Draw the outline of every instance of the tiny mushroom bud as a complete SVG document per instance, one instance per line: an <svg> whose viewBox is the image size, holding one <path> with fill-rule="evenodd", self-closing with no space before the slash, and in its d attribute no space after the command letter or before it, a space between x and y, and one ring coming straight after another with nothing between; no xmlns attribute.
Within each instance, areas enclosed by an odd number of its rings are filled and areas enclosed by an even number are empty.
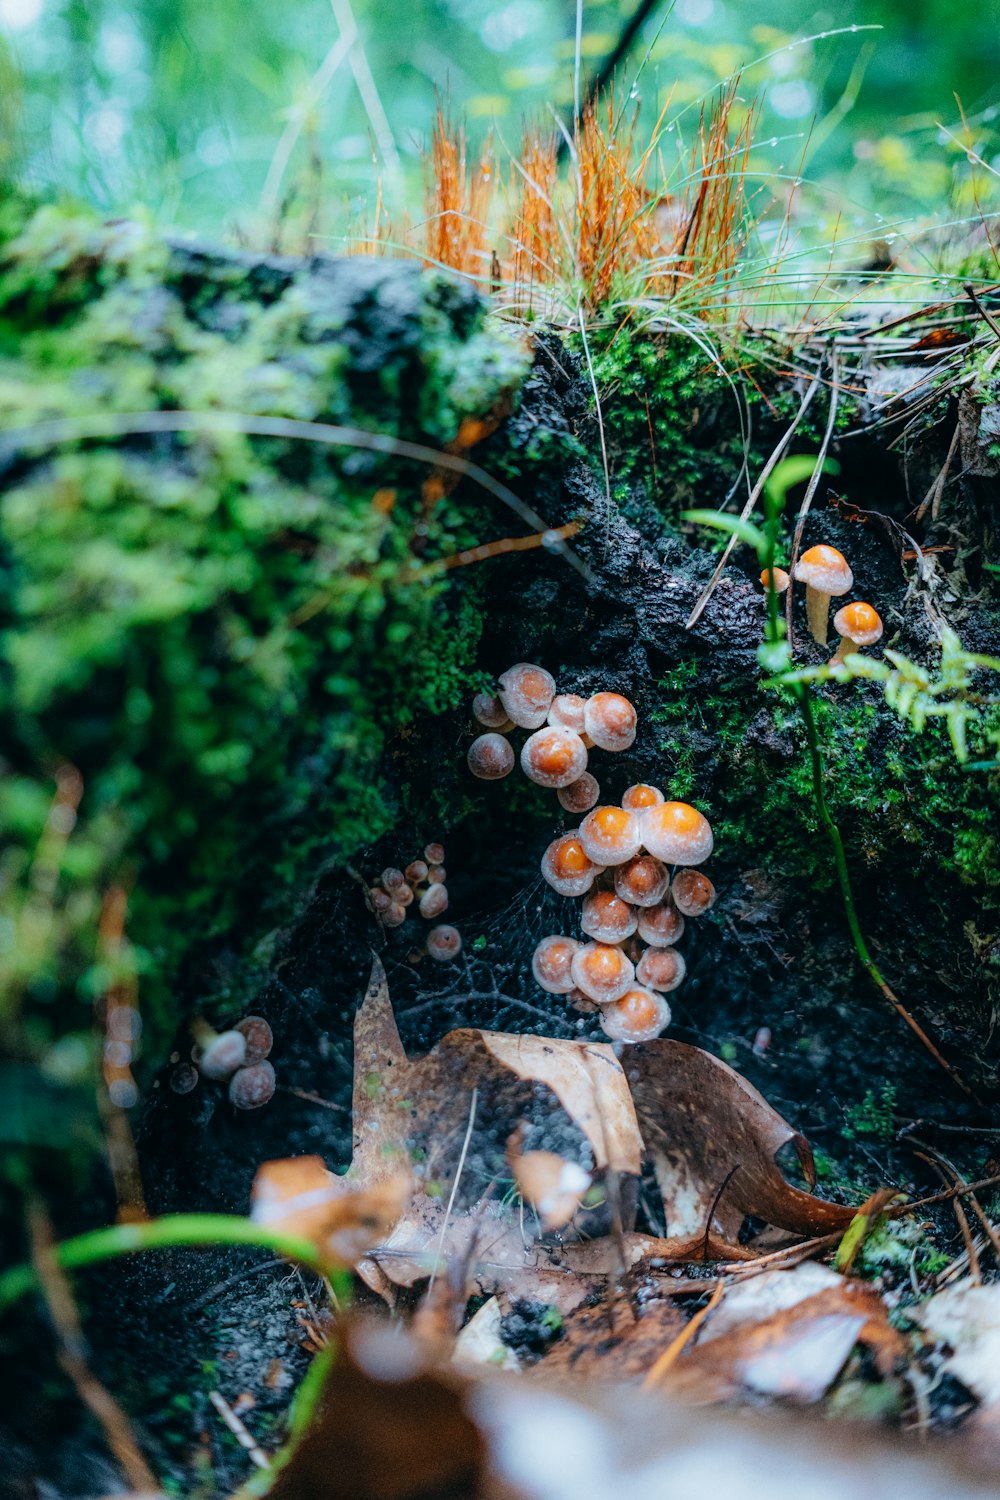
<svg viewBox="0 0 1000 1500"><path fill-rule="evenodd" d="M274 1095L276 1085L274 1068L269 1061L263 1060L252 1065L240 1068L231 1078L229 1086L229 1097L232 1104L240 1110L252 1110L267 1104Z"/></svg>
<svg viewBox="0 0 1000 1500"><path fill-rule="evenodd" d="M650 855L638 855L627 863L618 867L615 872L615 891L622 900L642 908L656 906L666 896L669 885L669 872L661 862Z"/></svg>
<svg viewBox="0 0 1000 1500"><path fill-rule="evenodd" d="M508 717L518 726L536 730L544 724L555 694L556 684L550 674L542 668L530 663L518 663L500 676L500 701Z"/></svg>
<svg viewBox="0 0 1000 1500"><path fill-rule="evenodd" d="M261 1061L269 1055L273 1045L273 1033L269 1024L262 1016L252 1015L243 1018L234 1028L244 1036L246 1044L246 1064L250 1065Z"/></svg>
<svg viewBox="0 0 1000 1500"><path fill-rule="evenodd" d="M622 807L628 810L636 811L646 807L662 804L666 800L662 791L651 785L639 783L629 787L623 795L621 802Z"/></svg>
<svg viewBox="0 0 1000 1500"><path fill-rule="evenodd" d="M579 837L586 855L595 863L604 866L623 864L638 853L642 842L638 815L616 806L600 806L590 812L580 826Z"/></svg>
<svg viewBox="0 0 1000 1500"><path fill-rule="evenodd" d="M392 892L395 904L405 907L409 906L414 900L414 895L412 887L407 883Z"/></svg>
<svg viewBox="0 0 1000 1500"><path fill-rule="evenodd" d="M584 901L581 916L581 929L590 937L602 943L617 944L622 942L636 931L637 919L634 909L611 891L600 890L589 893Z"/></svg>
<svg viewBox="0 0 1000 1500"><path fill-rule="evenodd" d="M587 765L587 751L580 737L575 731L557 726L547 726L531 734L522 748L520 760L522 769L527 777L543 787L558 788L569 786L583 774Z"/></svg>
<svg viewBox="0 0 1000 1500"><path fill-rule="evenodd" d="M566 896L580 896L589 890L601 867L589 859L578 834L567 834L556 839L547 848L541 862L541 872L545 880L560 894Z"/></svg>
<svg viewBox="0 0 1000 1500"><path fill-rule="evenodd" d="M426 862L422 860L416 860L407 865L405 873L406 879L411 885L419 885L427 879L428 871L428 866Z"/></svg>
<svg viewBox="0 0 1000 1500"><path fill-rule="evenodd" d="M228 1077L245 1062L247 1047L246 1038L237 1030L233 1029L218 1033L204 1021L196 1021L191 1027L199 1052L196 1061L202 1075L217 1081Z"/></svg>
<svg viewBox="0 0 1000 1500"><path fill-rule="evenodd" d="M535 949L532 960L532 972L536 982L544 991L557 994L570 993L575 987L570 971L573 957L582 946L577 940L559 935L551 935L542 939Z"/></svg>
<svg viewBox="0 0 1000 1500"><path fill-rule="evenodd" d="M676 908L685 916L696 917L709 910L716 901L716 890L710 879L701 872L690 868L685 868L677 872L671 886L671 897Z"/></svg>
<svg viewBox="0 0 1000 1500"><path fill-rule="evenodd" d="M384 913L392 904L392 898L385 890L380 887L372 887L368 893L372 908L377 913Z"/></svg>
<svg viewBox="0 0 1000 1500"><path fill-rule="evenodd" d="M405 885L405 877L402 871L394 867L388 867L382 871L381 882L385 890L395 899L397 891Z"/></svg>
<svg viewBox="0 0 1000 1500"><path fill-rule="evenodd" d="M585 699L578 694L559 694L554 697L548 713L549 724L571 729L582 735L585 730Z"/></svg>
<svg viewBox="0 0 1000 1500"><path fill-rule="evenodd" d="M635 741L637 716L635 708L628 699L616 693L600 692L588 699L585 708L585 731L601 749L612 752L619 752L628 749Z"/></svg>
<svg viewBox="0 0 1000 1500"><path fill-rule="evenodd" d="M649 947L643 954L636 968L636 977L642 985L659 992L670 992L679 986L685 977L686 965L683 956L672 948Z"/></svg>
<svg viewBox="0 0 1000 1500"><path fill-rule="evenodd" d="M796 580L806 584L806 600L807 616L810 632L818 644L825 645L827 640L829 600L831 596L840 596L848 592L853 583L853 574L843 555L836 549L827 545L818 545L808 549L794 566L793 575Z"/></svg>
<svg viewBox="0 0 1000 1500"><path fill-rule="evenodd" d="M685 923L669 898L657 906L640 910L638 914L638 934L645 942L655 947L667 947L677 943L683 934Z"/></svg>
<svg viewBox="0 0 1000 1500"><path fill-rule="evenodd" d="M473 775L482 780L499 780L510 774L515 765L515 752L508 740L498 733L490 732L480 736L472 742L467 753L467 763Z"/></svg>
<svg viewBox="0 0 1000 1500"><path fill-rule="evenodd" d="M428 886L419 899L419 912L421 917L429 920L439 916L446 911L449 903L448 893L445 884L436 883Z"/></svg>
<svg viewBox="0 0 1000 1500"><path fill-rule="evenodd" d="M883 635L883 622L873 607L865 602L855 602L842 607L834 616L834 627L841 639L832 661L841 662L853 651L875 644Z"/></svg>
<svg viewBox="0 0 1000 1500"><path fill-rule="evenodd" d="M765 569L760 573L760 583L766 590L772 585L771 581L773 576L773 589L778 594L784 594L788 589L790 582L789 574L783 569L776 566L773 570Z"/></svg>
<svg viewBox="0 0 1000 1500"><path fill-rule="evenodd" d="M667 864L696 865L707 859L712 852L713 844L712 830L706 818L691 805L681 802L667 802L644 810L641 814L641 842L650 853Z"/></svg>
<svg viewBox="0 0 1000 1500"><path fill-rule="evenodd" d="M600 787L595 777L590 773L585 771L578 779L567 786L559 788L557 792L558 801L565 810L574 814L582 814L593 808L599 800Z"/></svg>
<svg viewBox="0 0 1000 1500"><path fill-rule="evenodd" d="M429 884L441 884L445 882L446 878L446 871L443 865L439 864L429 866L427 879Z"/></svg>
<svg viewBox="0 0 1000 1500"><path fill-rule="evenodd" d="M477 722L486 728L499 730L511 723L510 719L499 698L491 694L481 693L474 696L472 707L472 713Z"/></svg>
<svg viewBox="0 0 1000 1500"><path fill-rule="evenodd" d="M174 1093L181 1095L191 1092L197 1085L199 1081L199 1071L193 1064L186 1062L180 1062L172 1071L169 1077L169 1086Z"/></svg>
<svg viewBox="0 0 1000 1500"><path fill-rule="evenodd" d="M581 1014L588 1015L596 1013L601 1009L598 1003L592 1000L576 987L566 993L565 998L572 1007Z"/></svg>
<svg viewBox="0 0 1000 1500"><path fill-rule="evenodd" d="M402 924L406 917L406 907L394 901L388 909L379 913L382 922L385 927L393 928Z"/></svg>
<svg viewBox="0 0 1000 1500"><path fill-rule="evenodd" d="M439 843L430 843L425 848L423 852L424 858L429 866L438 865L443 864L445 856L444 846Z"/></svg>
<svg viewBox="0 0 1000 1500"><path fill-rule="evenodd" d="M458 930L453 926L442 924L431 929L427 936L427 952L432 959L442 963L451 961L457 957L462 947L462 941Z"/></svg>
<svg viewBox="0 0 1000 1500"><path fill-rule="evenodd" d="M652 1040L659 1036L669 1023L671 1015L669 1006L661 996L646 988L632 988L613 1004L603 1009L601 1017L601 1025L607 1035L613 1040L629 1044L634 1044Z"/></svg>
<svg viewBox="0 0 1000 1500"><path fill-rule="evenodd" d="M571 975L575 985L589 998L603 1005L609 1004L624 994L634 981L634 967L632 963L619 947L597 942L591 942L577 950L573 957L571 965Z"/></svg>

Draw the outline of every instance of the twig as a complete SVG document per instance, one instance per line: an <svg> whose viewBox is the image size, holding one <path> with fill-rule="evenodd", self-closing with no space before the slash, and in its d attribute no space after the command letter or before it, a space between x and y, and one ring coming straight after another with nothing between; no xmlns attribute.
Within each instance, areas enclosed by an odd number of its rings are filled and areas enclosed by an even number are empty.
<svg viewBox="0 0 1000 1500"><path fill-rule="evenodd" d="M240 1445L247 1453L253 1463L260 1469L270 1469L271 1463L269 1458L249 1432L245 1425L217 1390L213 1390L208 1393L208 1399L218 1413L224 1423Z"/></svg>
<svg viewBox="0 0 1000 1500"><path fill-rule="evenodd" d="M281 1267L287 1268L287 1262L280 1258L273 1258L244 1269L230 1277L215 1284L191 1302L186 1305L185 1312L193 1313L201 1310L241 1282L265 1271Z"/></svg>
<svg viewBox="0 0 1000 1500"><path fill-rule="evenodd" d="M68 1282L59 1264L48 1217L36 1202L29 1207L27 1219L31 1242L33 1268L44 1295L59 1344L59 1363L73 1384L81 1400L100 1424L109 1447L120 1466L132 1490L149 1494L158 1493L160 1487L142 1455L123 1409L90 1369L85 1356L86 1345L77 1310Z"/></svg>
<svg viewBox="0 0 1000 1500"><path fill-rule="evenodd" d="M937 520L944 489L949 474L952 461L959 442L961 426L957 421L942 467L916 512L915 521L921 522L929 506L933 521Z"/></svg>
<svg viewBox="0 0 1000 1500"><path fill-rule="evenodd" d="M478 1097L478 1087L474 1085L471 1094L469 1119L460 1156L440 1233L435 1256L435 1264L432 1271L426 1295L430 1297L437 1274L438 1263L442 1254L447 1227L452 1213L474 1126Z"/></svg>
<svg viewBox="0 0 1000 1500"><path fill-rule="evenodd" d="M323 61L309 82L300 101L293 108L288 121L275 149L260 197L260 212L265 219L271 219L276 210L282 180L306 119L318 102L348 55L357 37L356 27L342 33L329 49Z"/></svg>
<svg viewBox="0 0 1000 1500"><path fill-rule="evenodd" d="M809 480L797 517L788 571L790 580L786 596L786 636L790 650L794 649L792 608L793 602L793 582L805 523L824 468L835 425L838 404L839 384L838 351L834 342L831 359L830 394L828 420L813 472Z"/></svg>
<svg viewBox="0 0 1000 1500"><path fill-rule="evenodd" d="M813 376L795 416L763 468L741 512L740 520L744 522L748 520L771 474L779 462L808 408L820 384L818 373ZM689 631L698 621L726 566L738 538L734 533L725 546L723 553L709 581L695 605L685 625Z"/></svg>
<svg viewBox="0 0 1000 1500"><path fill-rule="evenodd" d="M729 1184L740 1168L740 1164L736 1163L729 1171L724 1178L717 1191L706 1219L703 1247L702 1259L708 1261L708 1250L713 1219L723 1196Z"/></svg>
<svg viewBox="0 0 1000 1500"><path fill-rule="evenodd" d="M651 1388L658 1384L693 1338L707 1318L720 1302L727 1288L727 1282L719 1280L716 1284L709 1302L694 1314L685 1327L667 1347L647 1373L642 1383L643 1388Z"/></svg>
<svg viewBox="0 0 1000 1500"><path fill-rule="evenodd" d="M982 1272L978 1254L972 1236L967 1216L961 1203L957 1197L951 1203L961 1234L972 1278L978 1284L982 1284ZM935 1170L943 1182L948 1183L950 1178L934 1156L915 1149L914 1154Z"/></svg>

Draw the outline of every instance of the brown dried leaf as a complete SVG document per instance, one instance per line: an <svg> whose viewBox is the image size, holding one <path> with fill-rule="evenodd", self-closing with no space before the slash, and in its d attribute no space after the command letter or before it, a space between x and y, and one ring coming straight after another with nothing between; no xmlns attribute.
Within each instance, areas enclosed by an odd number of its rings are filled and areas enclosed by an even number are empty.
<svg viewBox="0 0 1000 1500"><path fill-rule="evenodd" d="M685 1326L686 1319L675 1302L668 1297L659 1298L637 1312L629 1299L620 1296L595 1306L580 1307L564 1320L563 1336L553 1343L544 1358L544 1372L548 1375L571 1375L575 1379L624 1380L643 1377L662 1352Z"/></svg>
<svg viewBox="0 0 1000 1500"><path fill-rule="evenodd" d="M651 1156L664 1206L669 1240L688 1245L688 1253L700 1253L707 1235L724 1254L739 1249L738 1238L745 1216L752 1215L781 1228L808 1235L841 1230L850 1222L853 1210L816 1198L788 1184L774 1160L778 1150L791 1141L810 1183L816 1180L809 1144L780 1117L745 1079L712 1054L676 1041L661 1039L629 1049L624 1065L646 1146Z"/></svg>
<svg viewBox="0 0 1000 1500"><path fill-rule="evenodd" d="M390 1232L405 1208L412 1188L409 1173L399 1172L370 1186L355 1184L330 1172L318 1155L265 1162L258 1170L253 1184L251 1218L256 1222L310 1240L323 1255L351 1266Z"/></svg>

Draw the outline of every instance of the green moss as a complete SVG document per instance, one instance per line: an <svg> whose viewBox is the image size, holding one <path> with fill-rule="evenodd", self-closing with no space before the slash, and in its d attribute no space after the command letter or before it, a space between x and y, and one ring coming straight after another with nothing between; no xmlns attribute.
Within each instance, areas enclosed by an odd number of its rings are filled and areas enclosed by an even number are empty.
<svg viewBox="0 0 1000 1500"><path fill-rule="evenodd" d="M196 256L169 246L144 225L105 226L77 210L48 206L30 214L7 205L0 219L0 412L7 480L0 515L2 737L6 762L0 797L7 932L39 938L20 967L0 937L0 966L25 1005L17 1046L42 1047L54 1030L88 1029L97 971L95 936L101 893L114 881L129 888L128 934L139 950L145 1018L170 1024L180 957L207 934L235 931L242 913L252 941L280 916L290 892L324 862L342 859L392 826L408 728L418 716L454 708L469 692L482 619L475 575L443 581L418 565L480 540L488 513L479 497L424 498L425 469L363 451L225 433L66 443L40 452L18 444L17 431L41 420L173 409L260 414L372 428L438 446L454 442L462 422L509 404L530 357L510 336L485 324L481 304L447 277L356 263L321 273ZM46 843L58 768L69 763L82 774L84 792L70 836Z"/></svg>

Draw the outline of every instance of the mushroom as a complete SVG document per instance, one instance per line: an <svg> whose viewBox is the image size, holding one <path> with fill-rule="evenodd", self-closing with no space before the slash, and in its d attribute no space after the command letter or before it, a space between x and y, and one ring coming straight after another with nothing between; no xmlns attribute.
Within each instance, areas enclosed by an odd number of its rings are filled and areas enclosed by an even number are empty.
<svg viewBox="0 0 1000 1500"><path fill-rule="evenodd" d="M852 602L836 612L833 620L834 628L841 638L837 649L831 659L832 663L840 663L853 651L876 643L883 636L883 622L874 608L866 602Z"/></svg>
<svg viewBox="0 0 1000 1500"><path fill-rule="evenodd" d="M672 948L650 947L643 954L636 967L636 977L642 985L662 993L669 992L677 988L683 981L686 971L686 965L683 956Z"/></svg>
<svg viewBox="0 0 1000 1500"><path fill-rule="evenodd" d="M548 712L548 723L573 730L582 736L585 731L585 699L578 694L558 694L553 699Z"/></svg>
<svg viewBox="0 0 1000 1500"><path fill-rule="evenodd" d="M429 866L444 864L443 863L445 856L444 846L439 843L429 843L425 848L422 855Z"/></svg>
<svg viewBox="0 0 1000 1500"><path fill-rule="evenodd" d="M522 748L520 760L522 769L527 777L542 786L552 788L566 787L579 779L587 768L587 750L579 734L572 730L557 726L547 726L532 733Z"/></svg>
<svg viewBox="0 0 1000 1500"><path fill-rule="evenodd" d="M427 879L429 884L441 884L445 882L446 878L446 871L443 865L439 863L429 866Z"/></svg>
<svg viewBox="0 0 1000 1500"><path fill-rule="evenodd" d="M393 900L388 909L379 913L380 919L385 927L392 928L399 926L406 920L406 907Z"/></svg>
<svg viewBox="0 0 1000 1500"><path fill-rule="evenodd" d="M430 957L438 962L448 962L456 958L461 951L462 943L460 934L456 928L445 923L431 929L427 936L427 951Z"/></svg>
<svg viewBox="0 0 1000 1500"><path fill-rule="evenodd" d="M467 763L473 775L482 780L499 780L510 774L515 765L515 754L513 748L504 736L495 732L489 732L480 736L472 742L467 753Z"/></svg>
<svg viewBox="0 0 1000 1500"><path fill-rule="evenodd" d="M590 937L602 943L617 944L622 942L637 930L637 917L632 907L611 891L599 890L590 893L584 900L581 918L581 929Z"/></svg>
<svg viewBox="0 0 1000 1500"><path fill-rule="evenodd" d="M585 852L582 841L576 832L556 838L546 849L541 862L541 872L547 883L561 895L576 897L586 893L602 867L590 859Z"/></svg>
<svg viewBox="0 0 1000 1500"><path fill-rule="evenodd" d="M419 885L427 879L428 871L428 866L426 862L422 860L416 860L407 865L405 872L406 881L413 885Z"/></svg>
<svg viewBox="0 0 1000 1500"><path fill-rule="evenodd" d="M532 960L532 973L539 987L550 993L568 994L575 988L571 973L572 958L582 946L577 940L559 935L551 935L542 939L535 949Z"/></svg>
<svg viewBox="0 0 1000 1500"><path fill-rule="evenodd" d="M671 886L671 897L676 908L685 916L696 917L709 910L716 900L716 890L710 879L701 872L690 868L686 868L677 872Z"/></svg>
<svg viewBox="0 0 1000 1500"><path fill-rule="evenodd" d="M381 873L381 882L384 889L391 895L392 899L396 899L396 893L405 886L405 877L402 871L394 867L388 867Z"/></svg>
<svg viewBox="0 0 1000 1500"><path fill-rule="evenodd" d="M199 1081L199 1074L197 1069L191 1062L180 1062L172 1071L169 1077L169 1086L174 1093L181 1095L191 1092L197 1085Z"/></svg>
<svg viewBox="0 0 1000 1500"><path fill-rule="evenodd" d="M368 894L372 910L378 914L384 913L393 903L392 897L381 887L374 887L369 889Z"/></svg>
<svg viewBox="0 0 1000 1500"><path fill-rule="evenodd" d="M656 906L639 910L637 928L638 934L645 942L655 947L668 947L678 942L683 933L685 924L684 919L668 898Z"/></svg>
<svg viewBox="0 0 1000 1500"><path fill-rule="evenodd" d="M240 1110L252 1110L263 1106L273 1097L276 1085L274 1068L269 1061L261 1060L251 1065L240 1068L233 1075L229 1084L229 1097L232 1104Z"/></svg>
<svg viewBox="0 0 1000 1500"><path fill-rule="evenodd" d="M631 960L616 946L592 941L577 950L571 961L571 976L574 984L584 995L602 1005L610 1004L626 993L634 979L634 967Z"/></svg>
<svg viewBox="0 0 1000 1500"><path fill-rule="evenodd" d="M245 1059L246 1065L256 1064L269 1056L273 1045L273 1034L269 1023L262 1016L250 1015L238 1022L235 1029L243 1035L246 1045Z"/></svg>
<svg viewBox="0 0 1000 1500"><path fill-rule="evenodd" d="M841 596L850 589L854 581L852 572L841 552L830 546L821 544L809 548L799 559L793 569L793 578L806 584L806 603L808 626L814 639L820 646L827 643L829 600L831 596Z"/></svg>
<svg viewBox="0 0 1000 1500"><path fill-rule="evenodd" d="M639 815L617 806L599 806L589 813L580 826L579 838L587 857L595 863L604 866L621 864L633 858L639 851L642 842L640 830Z"/></svg>
<svg viewBox="0 0 1000 1500"><path fill-rule="evenodd" d="M622 807L628 810L637 811L643 808L660 804L666 800L664 794L657 788L651 785L639 783L629 787L623 795L621 801Z"/></svg>
<svg viewBox="0 0 1000 1500"><path fill-rule="evenodd" d="M662 997L648 988L632 987L614 1003L602 1009L601 1024L604 1031L613 1040L629 1044L634 1044L654 1040L669 1024L671 1017L670 1007Z"/></svg>
<svg viewBox="0 0 1000 1500"><path fill-rule="evenodd" d="M664 865L652 856L640 854L615 870L614 880L616 893L622 900L639 907L652 907L662 901L669 887L669 873Z"/></svg>
<svg viewBox="0 0 1000 1500"><path fill-rule="evenodd" d="M637 719L636 710L629 700L619 694L608 692L600 692L589 698L585 704L584 719L586 732L598 747L611 752L620 752L629 748L635 740Z"/></svg>
<svg viewBox="0 0 1000 1500"><path fill-rule="evenodd" d="M713 835L708 821L697 809L683 802L672 801L644 809L639 816L641 820L641 841L650 854L670 865L698 865L708 858L713 849Z"/></svg>
<svg viewBox="0 0 1000 1500"><path fill-rule="evenodd" d="M774 592L780 595L785 593L789 587L790 581L789 573L780 567L776 567L772 570L764 568L760 575L760 582L766 591L772 586L772 578Z"/></svg>
<svg viewBox="0 0 1000 1500"><path fill-rule="evenodd" d="M392 892L394 903L404 907L411 905L414 899L414 893L412 888L409 884L405 884Z"/></svg>
<svg viewBox="0 0 1000 1500"><path fill-rule="evenodd" d="M488 729L501 730L514 727L499 698L489 693L479 693L473 698L472 707L473 716L479 724Z"/></svg>
<svg viewBox="0 0 1000 1500"><path fill-rule="evenodd" d="M586 813L596 805L600 796L600 785L591 773L585 771L578 779L567 786L559 788L557 792L558 801L565 810L574 814Z"/></svg>
<svg viewBox="0 0 1000 1500"><path fill-rule="evenodd" d="M429 920L436 918L447 910L449 902L448 893L444 884L436 883L428 886L419 899L418 908L420 916Z"/></svg>
<svg viewBox="0 0 1000 1500"><path fill-rule="evenodd" d="M544 724L555 694L556 686L554 679L545 669L529 663L518 663L502 674L499 679L500 689L500 701L508 717L519 727L537 729Z"/></svg>
<svg viewBox="0 0 1000 1500"><path fill-rule="evenodd" d="M200 1071L204 1076L217 1081L227 1078L245 1063L247 1048L246 1038L235 1028L218 1033L205 1020L195 1020L190 1028L195 1040L197 1054L195 1060Z"/></svg>

